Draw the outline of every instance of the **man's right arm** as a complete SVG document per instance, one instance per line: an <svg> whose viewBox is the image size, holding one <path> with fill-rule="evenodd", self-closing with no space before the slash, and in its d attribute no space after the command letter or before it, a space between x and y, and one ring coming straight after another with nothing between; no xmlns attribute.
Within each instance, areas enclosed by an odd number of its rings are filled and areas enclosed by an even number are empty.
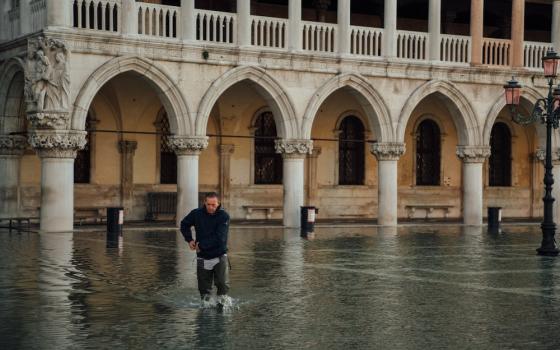
<svg viewBox="0 0 560 350"><path fill-rule="evenodd" d="M182 221L181 220L180 230L186 241L190 243L193 239L192 236L191 227L194 226L195 210L192 210L188 215L184 217Z"/></svg>

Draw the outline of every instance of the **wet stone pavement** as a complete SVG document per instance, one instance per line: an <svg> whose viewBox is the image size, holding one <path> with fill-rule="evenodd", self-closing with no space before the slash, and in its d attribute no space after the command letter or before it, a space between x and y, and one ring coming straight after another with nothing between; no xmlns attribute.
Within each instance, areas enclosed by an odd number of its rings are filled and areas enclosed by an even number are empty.
<svg viewBox="0 0 560 350"><path fill-rule="evenodd" d="M298 231L277 228L237 227L230 230L231 291L232 305L221 312L215 307L201 307L196 286L194 254L175 230L138 229L125 231L122 242L115 247L107 247L104 232L78 232L71 234L44 234L0 231L0 349L105 349L112 348L159 349L560 349L560 258L539 257L534 253L541 240L539 225L505 225L499 234L489 234L484 227L466 227L458 225L408 225L397 228L357 227L325 227L316 229L315 240L300 239Z"/></svg>

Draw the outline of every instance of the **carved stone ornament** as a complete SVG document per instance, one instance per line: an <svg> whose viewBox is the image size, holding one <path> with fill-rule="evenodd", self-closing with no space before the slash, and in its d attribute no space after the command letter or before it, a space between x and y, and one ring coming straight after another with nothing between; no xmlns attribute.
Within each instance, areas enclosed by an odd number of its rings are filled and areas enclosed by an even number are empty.
<svg viewBox="0 0 560 350"><path fill-rule="evenodd" d="M64 42L55 39L40 37L28 40L28 54L26 62L25 83L25 95L28 113L31 121L36 127L59 128L67 125L68 117L70 86L70 78L67 69L67 62L69 53Z"/></svg>
<svg viewBox="0 0 560 350"><path fill-rule="evenodd" d="M560 162L560 148L558 149L552 149L552 153L551 155L553 164L557 166ZM538 161L545 162L546 153L545 149L539 148L538 148L535 153L535 157Z"/></svg>
<svg viewBox="0 0 560 350"><path fill-rule="evenodd" d="M457 156L461 159L466 163L480 163L484 162L486 158L488 158L491 154L491 150L489 146L457 146L457 150L456 152Z"/></svg>
<svg viewBox="0 0 560 350"><path fill-rule="evenodd" d="M200 152L208 147L208 137L204 136L195 137L181 136L171 136L167 138L167 143L170 148L175 151L176 155L195 155L200 154Z"/></svg>
<svg viewBox="0 0 560 350"><path fill-rule="evenodd" d="M406 149L404 143L392 142L387 142L385 143L375 143L371 144L370 149L371 153L375 155L378 161L391 160L398 160L404 153Z"/></svg>
<svg viewBox="0 0 560 350"><path fill-rule="evenodd" d="M313 141L304 139L300 140L294 139L284 140L286 139L275 140L275 145L276 153L281 153L284 157L288 157L300 158L312 153L313 147Z"/></svg>
<svg viewBox="0 0 560 350"><path fill-rule="evenodd" d="M41 158L76 158L76 152L84 148L86 144L87 131L66 131L44 130L34 130L29 134L28 139L29 144L36 150Z"/></svg>
<svg viewBox="0 0 560 350"><path fill-rule="evenodd" d="M18 135L0 135L0 156L22 156L27 146L27 142L26 137Z"/></svg>

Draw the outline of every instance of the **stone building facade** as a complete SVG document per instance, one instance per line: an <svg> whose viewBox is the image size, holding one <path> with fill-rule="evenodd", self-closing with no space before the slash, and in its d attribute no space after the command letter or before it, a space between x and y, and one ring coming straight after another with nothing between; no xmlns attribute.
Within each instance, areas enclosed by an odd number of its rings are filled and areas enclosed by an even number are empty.
<svg viewBox="0 0 560 350"><path fill-rule="evenodd" d="M224 1L40 0L2 1L0 37L0 210L2 216L39 216L43 232L71 231L76 209L124 206L127 220L145 218L148 193L177 192L176 218L198 206L201 192L217 191L234 219L282 219L286 227L298 227L300 205L317 205L322 219L373 219L382 225L395 225L399 219L430 217L462 220L466 224L481 225L487 206L503 206L503 217L532 218L541 217L543 125L520 126L512 122L503 97L503 84L514 75L523 84L522 109L526 114L546 91L540 58L551 48L560 50L560 1L459 0L452 6L441 0ZM558 135L555 131L553 146L558 154ZM560 166L554 174L560 179Z"/></svg>

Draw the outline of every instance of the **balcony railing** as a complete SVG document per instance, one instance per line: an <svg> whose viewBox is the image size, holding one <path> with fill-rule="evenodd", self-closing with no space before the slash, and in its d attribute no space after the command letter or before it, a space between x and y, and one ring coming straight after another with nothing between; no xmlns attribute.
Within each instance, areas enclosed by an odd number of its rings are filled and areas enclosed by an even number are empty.
<svg viewBox="0 0 560 350"><path fill-rule="evenodd" d="M46 0L34 0L30 2L31 16L31 32L35 32L45 27L46 23Z"/></svg>
<svg viewBox="0 0 560 350"><path fill-rule="evenodd" d="M351 29L350 36L351 36L350 40L351 45L350 49L351 53L356 55L375 56L381 56L382 52L381 49L382 45L382 41L383 29L378 28L366 27L352 26Z"/></svg>
<svg viewBox="0 0 560 350"><path fill-rule="evenodd" d="M471 41L470 37L466 36L449 35L441 34L440 55L440 60L445 62L458 63L470 63Z"/></svg>
<svg viewBox="0 0 560 350"><path fill-rule="evenodd" d="M397 57L402 59L423 60L427 60L427 51L428 33L420 32L406 31L398 30L397 33Z"/></svg>
<svg viewBox="0 0 560 350"><path fill-rule="evenodd" d="M337 51L336 38L336 31L337 25L333 24L314 22L302 21L303 35L303 41L302 43L304 51L327 52L333 52Z"/></svg>
<svg viewBox="0 0 560 350"><path fill-rule="evenodd" d="M237 16L235 14L202 10L197 10L195 14L196 26L196 39L200 41L228 44L233 44L236 42L237 34L236 22Z"/></svg>
<svg viewBox="0 0 560 350"><path fill-rule="evenodd" d="M178 38L179 20L180 13L178 7L140 2L136 3L138 16L138 34L140 35L161 37L170 38Z"/></svg>
<svg viewBox="0 0 560 350"><path fill-rule="evenodd" d="M73 26L77 28L101 31L120 32L121 14L121 0L73 0L72 21Z"/></svg>
<svg viewBox="0 0 560 350"><path fill-rule="evenodd" d="M528 68L543 69L542 58L546 53L549 49L553 48L554 45L540 42L524 42L524 67Z"/></svg>
<svg viewBox="0 0 560 350"><path fill-rule="evenodd" d="M483 38L482 57L482 63L487 65L500 66L510 66L511 50L511 40L501 39Z"/></svg>
<svg viewBox="0 0 560 350"><path fill-rule="evenodd" d="M287 38L288 20L276 18L256 16L251 16L251 45L256 46L283 49L287 47Z"/></svg>

